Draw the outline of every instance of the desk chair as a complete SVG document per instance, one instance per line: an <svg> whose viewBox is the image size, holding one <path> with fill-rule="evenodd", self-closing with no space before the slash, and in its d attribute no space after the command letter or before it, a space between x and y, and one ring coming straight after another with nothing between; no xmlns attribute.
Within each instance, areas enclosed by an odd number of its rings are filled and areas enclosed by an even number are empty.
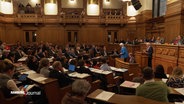
<svg viewBox="0 0 184 104"><path fill-rule="evenodd" d="M91 82L91 88L89 92L90 93L91 93L96 90L100 88L100 85L101 81L100 80L96 80L96 81Z"/></svg>
<svg viewBox="0 0 184 104"><path fill-rule="evenodd" d="M61 100L62 100L66 93L71 92L72 88L72 86L70 85L67 86L62 88L60 88L60 94Z"/></svg>
<svg viewBox="0 0 184 104"><path fill-rule="evenodd" d="M173 70L173 67L172 66L168 66L167 70L167 74L171 75Z"/></svg>
<svg viewBox="0 0 184 104"><path fill-rule="evenodd" d="M119 81L120 81L120 77L118 76L114 77L113 74L114 73L107 75L106 79L107 77L107 90L113 92L114 92L117 86Z"/></svg>

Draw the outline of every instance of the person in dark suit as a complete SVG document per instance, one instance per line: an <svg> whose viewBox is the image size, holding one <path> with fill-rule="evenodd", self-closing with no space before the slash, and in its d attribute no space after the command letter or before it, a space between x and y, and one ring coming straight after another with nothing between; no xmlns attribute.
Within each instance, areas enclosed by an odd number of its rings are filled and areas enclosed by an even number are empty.
<svg viewBox="0 0 184 104"><path fill-rule="evenodd" d="M146 53L148 56L148 66L151 67L152 67L152 60L153 48L150 43L147 43L146 46L147 46Z"/></svg>
<svg viewBox="0 0 184 104"><path fill-rule="evenodd" d="M59 61L55 61L52 66L54 68L50 71L49 76L49 77L54 78L56 78L58 80L60 87L64 87L72 83L74 81L71 79L65 74L64 73L61 62Z"/></svg>
<svg viewBox="0 0 184 104"><path fill-rule="evenodd" d="M86 73L90 75L94 75L93 74L90 70L90 69L85 67L84 64L84 60L79 60L78 65L77 69L76 67L76 72L81 73Z"/></svg>

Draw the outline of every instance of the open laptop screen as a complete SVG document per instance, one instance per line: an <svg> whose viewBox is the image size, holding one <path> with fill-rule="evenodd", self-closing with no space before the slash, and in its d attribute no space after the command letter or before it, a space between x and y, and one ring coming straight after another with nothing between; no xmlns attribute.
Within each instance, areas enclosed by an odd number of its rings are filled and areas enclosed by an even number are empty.
<svg viewBox="0 0 184 104"><path fill-rule="evenodd" d="M71 65L70 63L68 70L71 71L75 71L75 65Z"/></svg>

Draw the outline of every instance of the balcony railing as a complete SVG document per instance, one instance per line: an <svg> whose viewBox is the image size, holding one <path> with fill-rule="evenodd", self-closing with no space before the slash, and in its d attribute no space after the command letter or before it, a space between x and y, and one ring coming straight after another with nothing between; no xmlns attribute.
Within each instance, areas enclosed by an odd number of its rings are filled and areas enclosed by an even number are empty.
<svg viewBox="0 0 184 104"><path fill-rule="evenodd" d="M129 20L127 19L129 18L122 15L109 15L101 16L100 18L98 17L94 17L93 20L88 20L92 18L90 18L86 16L82 15L71 14L63 15L50 16L46 15L34 14L18 14L15 16L9 17L9 19L7 19L7 22L14 22L19 24L26 23L33 23L37 24L42 23L60 23L65 25L68 24L79 24L79 25L92 22L95 23L99 23L107 25L112 24L122 25L127 24ZM10 21L10 20L14 20L15 21Z"/></svg>
<svg viewBox="0 0 184 104"><path fill-rule="evenodd" d="M80 24L85 23L85 19L82 15L78 15L69 14L61 16L60 21L60 23L66 24L69 23L67 24L74 23L79 23Z"/></svg>
<svg viewBox="0 0 184 104"><path fill-rule="evenodd" d="M16 18L15 17L15 22L18 23L42 23L43 21L43 19L41 15L35 14L18 14Z"/></svg>
<svg viewBox="0 0 184 104"><path fill-rule="evenodd" d="M104 24L108 25L109 24L125 24L129 21L128 20L125 16L119 15L105 15L107 16L103 16L101 19L101 23Z"/></svg>

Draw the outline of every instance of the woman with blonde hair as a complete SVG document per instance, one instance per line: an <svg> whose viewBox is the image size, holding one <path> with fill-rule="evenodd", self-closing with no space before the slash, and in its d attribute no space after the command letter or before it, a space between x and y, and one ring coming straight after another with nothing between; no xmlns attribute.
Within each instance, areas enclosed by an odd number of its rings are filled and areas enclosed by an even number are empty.
<svg viewBox="0 0 184 104"><path fill-rule="evenodd" d="M167 81L168 82L166 82L169 87L179 88L183 88L184 86L184 81L183 72L181 68L180 67L176 67L172 72L172 74Z"/></svg>

